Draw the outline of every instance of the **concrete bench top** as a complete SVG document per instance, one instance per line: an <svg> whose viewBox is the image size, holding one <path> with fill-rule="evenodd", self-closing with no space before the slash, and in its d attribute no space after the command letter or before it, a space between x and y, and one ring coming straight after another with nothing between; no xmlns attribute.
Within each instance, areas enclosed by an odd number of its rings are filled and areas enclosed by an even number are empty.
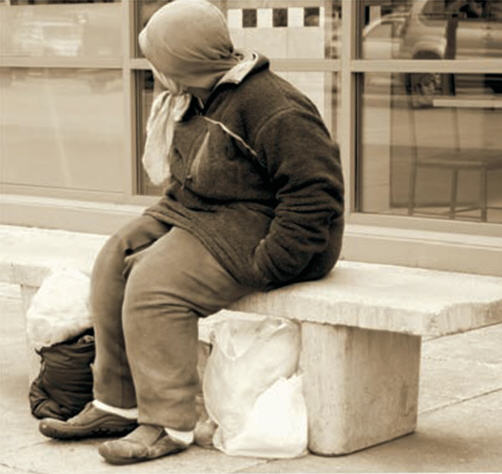
<svg viewBox="0 0 502 474"><path fill-rule="evenodd" d="M267 293L258 292L244 298L229 308L238 311L322 323L396 332L417 335L441 335L461 332L488 325L502 322L502 278L395 266L344 261L340 261L332 272L323 280L292 285ZM71 267L89 273L96 254L108 237L101 235L11 226L0 226L0 281L38 287L53 267Z"/></svg>

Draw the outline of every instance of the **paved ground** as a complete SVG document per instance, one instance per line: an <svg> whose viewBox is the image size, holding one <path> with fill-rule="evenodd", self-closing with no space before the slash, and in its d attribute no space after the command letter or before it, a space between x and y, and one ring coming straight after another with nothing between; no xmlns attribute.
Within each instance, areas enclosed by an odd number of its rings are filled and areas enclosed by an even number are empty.
<svg viewBox="0 0 502 474"><path fill-rule="evenodd" d="M502 472L502 324L464 334L425 341L423 349L419 423L416 433L351 455L331 458L310 455L299 459L274 461L251 458L229 457L217 451L193 447L183 454L143 464L121 467L107 465L96 452L97 441L63 442L48 440L38 433L37 422L29 413L27 396L28 388L27 358L24 347L24 331L19 294L16 287L0 284L0 417L2 432L0 439L0 473L26 473L69 474L118 472L122 473L213 472L476 472Z"/></svg>

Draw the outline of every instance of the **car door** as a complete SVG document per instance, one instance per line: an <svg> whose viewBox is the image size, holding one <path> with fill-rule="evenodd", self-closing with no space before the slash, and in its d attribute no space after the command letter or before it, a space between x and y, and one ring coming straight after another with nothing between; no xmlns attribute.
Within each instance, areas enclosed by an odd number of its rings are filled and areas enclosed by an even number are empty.
<svg viewBox="0 0 502 474"><path fill-rule="evenodd" d="M502 0L491 0L487 5L486 37L487 55L492 58L502 58Z"/></svg>
<svg viewBox="0 0 502 474"><path fill-rule="evenodd" d="M456 32L456 38L455 59L476 59L488 56L488 49L487 36L488 32L487 25L487 13L485 5L477 0L463 0L454 2L448 9L448 14L458 17L458 24Z"/></svg>

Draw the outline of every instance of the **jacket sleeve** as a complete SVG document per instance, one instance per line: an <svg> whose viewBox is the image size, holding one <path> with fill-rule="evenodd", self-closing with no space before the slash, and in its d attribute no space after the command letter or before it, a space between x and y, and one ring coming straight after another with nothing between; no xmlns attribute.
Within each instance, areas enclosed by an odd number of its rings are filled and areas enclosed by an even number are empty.
<svg viewBox="0 0 502 474"><path fill-rule="evenodd" d="M338 147L332 140L319 115L313 112L291 108L275 114L261 128L255 139L259 156L267 171L269 182L273 189L276 200L275 214L268 233L255 250L253 266L273 285L279 285L293 279L302 272L315 254L323 252L328 245L331 222L344 214L344 187Z"/></svg>

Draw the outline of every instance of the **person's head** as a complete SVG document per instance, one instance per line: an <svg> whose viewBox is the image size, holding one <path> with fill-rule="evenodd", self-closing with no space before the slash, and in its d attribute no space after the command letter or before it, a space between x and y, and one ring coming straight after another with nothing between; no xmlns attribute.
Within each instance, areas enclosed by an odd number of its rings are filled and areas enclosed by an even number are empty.
<svg viewBox="0 0 502 474"><path fill-rule="evenodd" d="M206 0L175 0L156 11L141 32L139 36L139 42L142 52L153 66L158 75L171 79L192 91L203 90L210 90L227 71L237 63L237 59L224 16L219 9Z"/></svg>

